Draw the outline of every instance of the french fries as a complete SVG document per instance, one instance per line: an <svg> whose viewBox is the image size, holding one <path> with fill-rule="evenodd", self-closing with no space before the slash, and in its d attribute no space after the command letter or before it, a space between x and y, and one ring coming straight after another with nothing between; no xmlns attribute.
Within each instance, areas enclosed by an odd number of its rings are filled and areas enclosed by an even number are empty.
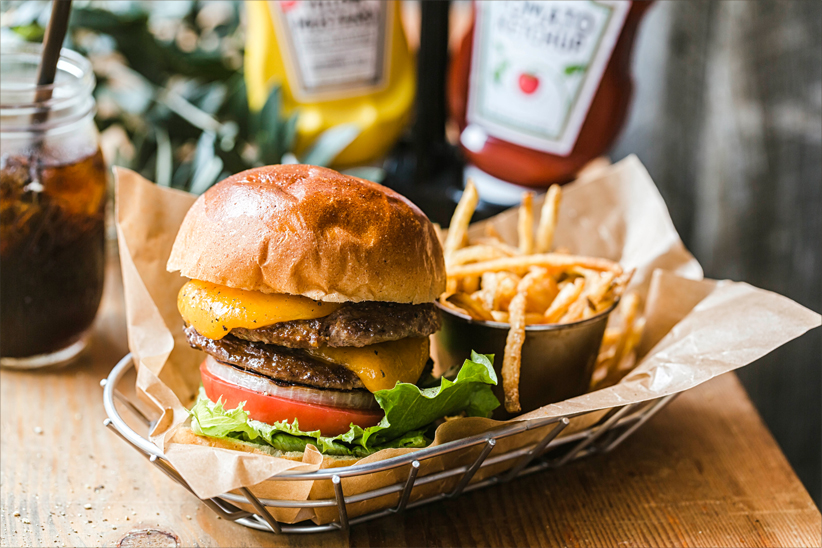
<svg viewBox="0 0 822 548"><path fill-rule="evenodd" d="M598 306L605 296L614 280L615 276L613 272L608 271L601 274L595 273L585 277L586 283L585 291L569 308L565 314L561 318L562 323L568 323L584 319L593 315L596 311Z"/></svg>
<svg viewBox="0 0 822 548"><path fill-rule="evenodd" d="M472 297L464 293L455 293L443 301L443 304L447 303L453 306L454 305L463 312L473 317L479 316L482 320L490 321L494 320L493 316L484 308L480 302Z"/></svg>
<svg viewBox="0 0 822 548"><path fill-rule="evenodd" d="M573 283L569 284L562 288L558 294L544 314L545 318L545 323L558 323L560 319L564 316L568 309L582 294L584 288L585 282L584 278L576 278Z"/></svg>
<svg viewBox="0 0 822 548"><path fill-rule="evenodd" d="M639 305L639 296L635 293L628 293L620 304L620 312L624 323L623 327L624 331L617 343L615 353L613 360L614 367L618 366L626 354L626 353L636 317Z"/></svg>
<svg viewBox="0 0 822 548"><path fill-rule="evenodd" d="M559 185L554 184L549 189L542 207L540 220L537 233L536 253L545 253L550 251L553 244L554 234L559 211L559 207L561 198L561 189Z"/></svg>
<svg viewBox="0 0 822 548"><path fill-rule="evenodd" d="M605 259L553 253L547 253L510 257L506 257L453 267L447 273L448 277L459 278L470 275L480 275L484 272L493 271L506 271L523 273L533 266L542 266L554 274L560 274L575 266L579 266L593 270L604 271L608 270L618 274L622 273L621 267L615 262Z"/></svg>
<svg viewBox="0 0 822 548"><path fill-rule="evenodd" d="M494 246L478 244L456 250L450 256L450 260L448 264L453 267L473 262L484 261L509 256L505 251Z"/></svg>
<svg viewBox="0 0 822 548"><path fill-rule="evenodd" d="M461 279L461 291L465 293L472 294L478 291L480 286L480 276L469 276Z"/></svg>
<svg viewBox="0 0 822 548"><path fill-rule="evenodd" d="M505 241L493 225L486 224L483 236L468 238L468 226L480 197L470 179L454 213L444 244L447 278L447 291L439 300L444 307L477 320L500 322L509 324L502 366L502 380L506 410L511 413L520 411L519 384L523 345L528 325L572 323L605 313L619 301L619 325L612 325L606 330L596 368L594 384L605 382L633 363L634 351L641 337L643 321L637 318L640 299L634 294L623 295L633 272L624 272L618 263L604 258L573 255L567 248L554 245L562 193L559 186L553 185L546 194L535 232L533 193L525 192L518 212L517 246Z"/></svg>
<svg viewBox="0 0 822 548"><path fill-rule="evenodd" d="M484 237L475 239L473 243L480 245L485 245L497 248L508 256L516 256L520 254L519 249L513 246L508 245L500 239L495 237Z"/></svg>
<svg viewBox="0 0 822 548"><path fill-rule="evenodd" d="M534 245L533 224L533 192L525 192L522 197L522 201L519 210L518 228L519 248L520 253L524 255L532 254Z"/></svg>
<svg viewBox="0 0 822 548"><path fill-rule="evenodd" d="M521 352L525 337L525 319L526 293L524 289L518 292L512 300L509 310L509 320L510 328L506 340L502 369L504 400L505 409L511 414L521 410L519 398L519 383L521 367Z"/></svg>
<svg viewBox="0 0 822 548"><path fill-rule="evenodd" d="M592 380L591 389L597 389L615 384L636 365L636 358L635 350L641 340L644 329L645 319L637 316L639 305L639 297L635 294L629 292L621 301L615 316L611 318L611 322L619 325L609 326L605 331Z"/></svg>
<svg viewBox="0 0 822 548"><path fill-rule="evenodd" d="M616 365L617 371L624 371L631 368L635 363L625 363L629 361L635 360L635 356L634 352L640 341L641 340L645 325L645 317L639 317L641 318L636 318L633 324L630 335L626 341L621 354L620 360Z"/></svg>
<svg viewBox="0 0 822 548"><path fill-rule="evenodd" d="M450 224L444 246L443 253L447 265L450 258L456 250L463 246L464 241L467 237L467 229L470 223L471 218L479 200L478 194L472 180L468 179L465 190L456 208Z"/></svg>
<svg viewBox="0 0 822 548"><path fill-rule="evenodd" d="M559 288L554 278L548 275L547 270L540 267L532 267L529 273L526 277L531 276L535 277L533 285L528 286L526 312L533 313L542 316L543 312L549 307L559 292Z"/></svg>

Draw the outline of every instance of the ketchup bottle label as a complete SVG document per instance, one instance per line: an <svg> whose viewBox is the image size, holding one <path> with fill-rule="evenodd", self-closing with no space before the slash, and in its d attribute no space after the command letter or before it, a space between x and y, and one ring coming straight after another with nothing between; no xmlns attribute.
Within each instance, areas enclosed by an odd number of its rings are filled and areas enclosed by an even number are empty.
<svg viewBox="0 0 822 548"><path fill-rule="evenodd" d="M378 0L344 1L296 1L271 2L271 12L293 95L301 100L325 97L336 98L367 93L383 88L387 84L390 40L390 33L394 4Z"/></svg>
<svg viewBox="0 0 822 548"><path fill-rule="evenodd" d="M571 152L625 21L631 1L612 1L567 1L539 2L529 1L477 2L467 116L469 135L479 126L486 134L525 147L566 157Z"/></svg>

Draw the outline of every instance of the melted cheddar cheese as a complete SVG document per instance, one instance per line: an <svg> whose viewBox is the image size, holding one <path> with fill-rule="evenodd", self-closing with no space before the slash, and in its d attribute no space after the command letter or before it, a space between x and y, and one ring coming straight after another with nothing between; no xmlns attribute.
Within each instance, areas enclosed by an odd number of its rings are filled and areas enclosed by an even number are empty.
<svg viewBox="0 0 822 548"><path fill-rule="evenodd" d="M368 390L373 393L379 390L393 388L397 382L414 383L418 380L429 358L429 337L416 337L370 345L361 348L351 347L334 348L330 347L312 348L306 349L307 353L322 360L344 366L356 374Z"/></svg>
<svg viewBox="0 0 822 548"><path fill-rule="evenodd" d="M315 319L329 315L340 308L343 304L320 302L301 296L278 294L270 294L227 287L199 280L191 280L182 287L178 295L178 308L184 320L201 334L211 339L222 339L231 329L238 328L255 329L286 321Z"/></svg>

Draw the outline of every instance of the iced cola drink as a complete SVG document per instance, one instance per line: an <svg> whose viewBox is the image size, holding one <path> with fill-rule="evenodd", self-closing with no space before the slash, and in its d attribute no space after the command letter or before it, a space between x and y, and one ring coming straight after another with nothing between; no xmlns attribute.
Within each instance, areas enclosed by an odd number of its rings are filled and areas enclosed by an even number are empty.
<svg viewBox="0 0 822 548"><path fill-rule="evenodd" d="M6 367L30 368L67 362L82 350L101 299L104 271L105 212L107 189L107 171L98 143L98 134L94 124L93 75L89 62L78 54L63 49L50 98L45 103L33 101L39 89L34 79L41 52L37 45L3 47L0 63L0 214L0 364Z"/></svg>
<svg viewBox="0 0 822 548"><path fill-rule="evenodd" d="M54 353L77 343L93 321L102 295L104 268L104 214L106 199L106 172L101 153L97 151L94 155L64 165L47 165L36 157L9 156L0 158L0 349L3 357L21 358Z"/></svg>

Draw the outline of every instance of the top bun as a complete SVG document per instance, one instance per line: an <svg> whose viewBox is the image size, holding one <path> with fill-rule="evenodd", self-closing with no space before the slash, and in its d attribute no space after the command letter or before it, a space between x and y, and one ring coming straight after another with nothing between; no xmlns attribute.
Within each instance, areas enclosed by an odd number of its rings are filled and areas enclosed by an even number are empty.
<svg viewBox="0 0 822 548"><path fill-rule="evenodd" d="M306 296L314 300L332 302L385 301L417 304L434 301L445 289L445 269L442 248L432 224L421 210L404 197L381 185L324 168L305 165L276 165L247 170L223 180L198 198L186 215L175 241L167 266L169 271L179 270L183 276L245 290Z"/></svg>

